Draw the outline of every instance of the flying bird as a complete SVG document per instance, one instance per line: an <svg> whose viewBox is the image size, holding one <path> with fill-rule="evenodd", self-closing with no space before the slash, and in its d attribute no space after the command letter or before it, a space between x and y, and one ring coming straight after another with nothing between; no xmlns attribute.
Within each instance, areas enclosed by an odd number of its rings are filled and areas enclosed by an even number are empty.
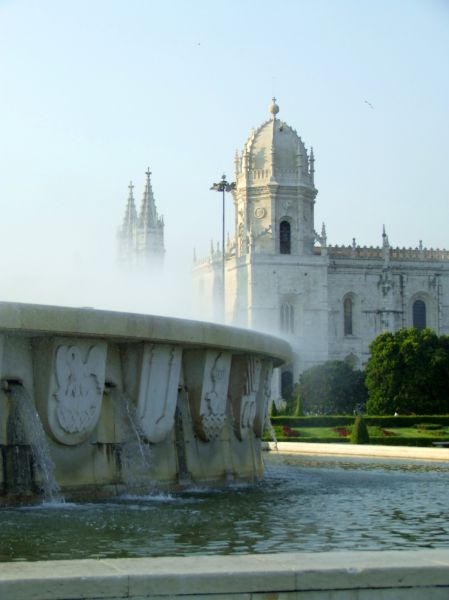
<svg viewBox="0 0 449 600"><path fill-rule="evenodd" d="M368 101L365 99L364 102L365 103L372 109L374 109L373 105Z"/></svg>

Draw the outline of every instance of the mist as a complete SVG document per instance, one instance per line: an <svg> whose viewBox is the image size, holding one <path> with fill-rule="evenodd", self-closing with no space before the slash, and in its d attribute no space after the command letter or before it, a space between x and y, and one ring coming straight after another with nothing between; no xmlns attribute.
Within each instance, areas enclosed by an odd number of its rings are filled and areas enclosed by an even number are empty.
<svg viewBox="0 0 449 600"><path fill-rule="evenodd" d="M202 310L192 302L191 264L192 260L190 254L182 253L175 248L167 251L162 268L140 268L120 263L118 259L115 232L111 231L105 238L88 239L79 232L75 235L48 235L39 243L40 236L21 241L17 232L15 247L11 255L3 254L0 258L0 268L1 272L0 293L2 301L81 307L189 318L198 318ZM37 230L43 228L39 223Z"/></svg>

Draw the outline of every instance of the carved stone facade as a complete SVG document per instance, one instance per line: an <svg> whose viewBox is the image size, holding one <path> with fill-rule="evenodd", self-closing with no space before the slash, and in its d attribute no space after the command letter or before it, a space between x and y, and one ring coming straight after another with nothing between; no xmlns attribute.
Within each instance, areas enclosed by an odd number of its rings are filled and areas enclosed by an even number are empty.
<svg viewBox="0 0 449 600"><path fill-rule="evenodd" d="M227 241L225 269L225 322L274 333L290 341L295 351L295 361L285 369L294 383L303 369L330 359L349 359L355 367L363 367L369 356L369 343L382 331L394 331L402 327L431 327L441 334L449 334L449 251L424 248L421 241L416 248L392 248L384 229L381 247L371 248L359 246L355 241L349 246L329 246L324 223L318 235L314 224L315 184L315 160L312 148L307 150L300 136L289 125L278 118L279 108L274 100L270 108L271 118L251 133L242 150L234 159L235 190L233 194L235 209L235 238ZM208 257L196 261L193 270L195 285L205 318L223 320L221 297L223 289L220 252L212 251Z"/></svg>

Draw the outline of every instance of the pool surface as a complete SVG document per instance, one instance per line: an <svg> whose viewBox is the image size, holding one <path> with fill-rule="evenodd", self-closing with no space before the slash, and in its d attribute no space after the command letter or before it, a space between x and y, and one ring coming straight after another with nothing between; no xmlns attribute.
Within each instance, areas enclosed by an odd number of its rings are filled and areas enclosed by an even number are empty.
<svg viewBox="0 0 449 600"><path fill-rule="evenodd" d="M154 493L140 497L122 497L102 503L69 503L0 509L0 561L74 559L85 558L159 556L182 556L196 554L229 554L345 550L365 550L439 548L449 548L449 463L357 458L334 458L272 454L266 457L266 478L258 485L216 490L200 488L178 493Z"/></svg>

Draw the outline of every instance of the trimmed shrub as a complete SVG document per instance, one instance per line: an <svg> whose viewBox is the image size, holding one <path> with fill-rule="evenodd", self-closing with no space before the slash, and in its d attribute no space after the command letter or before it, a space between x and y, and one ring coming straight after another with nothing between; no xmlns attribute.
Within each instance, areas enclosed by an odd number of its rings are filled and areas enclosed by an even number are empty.
<svg viewBox="0 0 449 600"><path fill-rule="evenodd" d="M361 415L358 415L355 420L351 435L351 443L356 444L369 444L370 440L368 430L364 421Z"/></svg>

